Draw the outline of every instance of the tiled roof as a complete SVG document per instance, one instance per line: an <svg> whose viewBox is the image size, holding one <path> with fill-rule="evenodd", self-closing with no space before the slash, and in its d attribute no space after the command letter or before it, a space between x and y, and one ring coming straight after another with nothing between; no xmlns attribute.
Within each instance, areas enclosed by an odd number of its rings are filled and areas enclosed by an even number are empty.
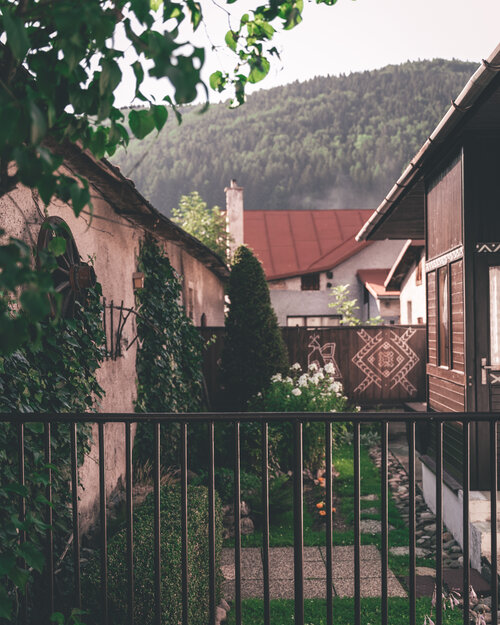
<svg viewBox="0 0 500 625"><path fill-rule="evenodd" d="M332 269L364 248L369 243L355 241L354 236L373 211L369 210L299 210L269 211L244 211L244 240L262 262L266 276L268 280L283 278Z"/></svg>
<svg viewBox="0 0 500 625"><path fill-rule="evenodd" d="M384 284L391 269L361 269L363 270L358 270L357 275L359 279L365 286L368 291L376 298L384 298L391 299L398 298L400 293L399 291L387 291Z"/></svg>

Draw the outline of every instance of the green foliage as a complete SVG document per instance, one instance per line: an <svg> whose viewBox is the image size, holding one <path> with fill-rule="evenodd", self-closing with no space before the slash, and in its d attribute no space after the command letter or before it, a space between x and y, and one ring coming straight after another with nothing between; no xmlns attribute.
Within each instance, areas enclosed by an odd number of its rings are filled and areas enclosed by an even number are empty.
<svg viewBox="0 0 500 625"><path fill-rule="evenodd" d="M205 487L188 485L188 524L189 622L208 625L209 556L208 533L208 492ZM161 493L161 589L162 623L178 623L182 622L181 543L181 499L179 487L163 487ZM149 496L145 503L134 514L135 623L154 623L154 506L153 497ZM126 531L122 530L111 539L108 546L110 621L111 625L121 625L127 621L127 575L125 553L127 548ZM100 623L100 580L99 553L95 553L83 576L85 598L91 610L90 623ZM216 530L215 571L220 572L222 541L222 515L220 501L216 495ZM221 577L219 572L217 578L218 585L217 594L219 599Z"/></svg>
<svg viewBox="0 0 500 625"><path fill-rule="evenodd" d="M137 293L140 313L137 318L137 329L140 342L136 365L138 379L136 407L136 412L195 412L200 410L202 401L202 338L187 316L179 301L181 296L181 285L166 255L152 238L148 238L142 243L139 256L139 269L145 273L144 288ZM174 464L177 460L178 424L162 426L163 460L165 465ZM135 442L135 452L142 463L151 457L152 443L152 432L150 427L143 427L139 421Z"/></svg>
<svg viewBox="0 0 500 625"><path fill-rule="evenodd" d="M331 294L334 299L334 301L328 304L330 308L334 308L336 313L341 314L342 318L340 322L341 325L351 326L368 325L380 325L383 321L381 316L373 317L365 321L361 321L358 316L359 310L356 298L349 299L350 291L349 285L338 285L331 288Z"/></svg>
<svg viewBox="0 0 500 625"><path fill-rule="evenodd" d="M61 170L65 142L77 143L99 159L129 144L129 130L139 140L164 127L170 107L180 121L176 106L194 101L200 91L209 92L201 77L205 59L205 48L196 45L196 31L204 21L202 4L191 0L172 1L168 0L116 0L112 3L102 0L72 1L0 0L0 85L0 111L2 122L0 133L0 198L20 184L37 190L46 206L53 197L70 204L76 216L91 202L88 180L77 173L69 175ZM288 30L301 20L302 0L283 0L259 6L244 15L239 25L226 40L229 54L234 55L236 66L233 72L216 72L217 78L209 83L220 92L231 86L235 93L235 103L243 103L246 83L261 80L270 69L269 57L277 53L271 42L276 29ZM0 315L0 328L10 339L3 353L9 353L29 340L30 325L24 315L25 311L42 312L47 288L37 274L25 275L28 266L16 268L19 253L14 247L4 247L0 253L0 273L16 287L31 288L32 293L12 315ZM133 75L135 80L134 100L142 106L128 111L128 129L124 113L115 106L115 90L123 80ZM156 99L148 94L147 82L151 79L163 79L163 91Z"/></svg>
<svg viewBox="0 0 500 625"><path fill-rule="evenodd" d="M86 301L76 303L75 319L58 319L42 323L39 345L30 344L23 350L18 350L0 359L0 413L56 413L92 411L103 392L96 379L96 371L102 361L104 336L101 322L100 286L96 285L88 294ZM0 614L6 618L16 618L20 600L27 583L30 587L29 596L33 606L40 600L41 587L39 574L43 574L45 564L42 547L46 525L44 521L47 510L45 491L49 478L49 466L45 463L43 432L44 426L38 423L28 423L25 427L24 443L25 459L25 487L18 482L17 448L18 430L15 424L1 424L0 437ZM70 556L62 557L66 544L71 535L71 513L68 506L71 452L69 426L65 424L53 424L51 429L52 479L52 495L54 515L55 557L59 561L57 577L65 582L59 586L63 595L60 599L64 604L71 592L71 587L66 583L71 577L72 562ZM90 426L79 425L77 431L80 463L90 444ZM19 516L19 505L21 497L25 499L27 514L25 521L21 522ZM27 531L27 542L20 546L18 530ZM19 567L24 558L28 571Z"/></svg>
<svg viewBox="0 0 500 625"><path fill-rule="evenodd" d="M343 393L342 384L336 380L334 366L330 363L323 368L318 368L316 364L310 365L308 371L302 373L299 363L295 363L290 369L289 374L285 378L279 373L272 376L270 385L263 391L259 393L249 401L249 410L257 412L346 412L354 409L348 404L348 399ZM269 443L270 462L286 471L293 468L293 430L290 423L269 424ZM313 471L323 465L325 444L324 433L325 428L324 423L308 421L303 424L303 443L304 465ZM332 423L333 442L337 442L346 430L346 425L342 423ZM256 441L252 449L253 454L258 456L260 452ZM360 410L357 406L354 410Z"/></svg>
<svg viewBox="0 0 500 625"><path fill-rule="evenodd" d="M233 177L245 188L245 209L375 208L450 105L450 99L458 93L478 65L459 61L434 60L414 62L336 77L320 77L250 94L244 107L229 111L226 104L212 105L204 115L197 114L198 109L184 109L182 126L176 127L174 120L167 121L168 132L157 139L147 138L144 143L132 140L126 151L120 149L113 158L127 173L131 171L138 188L158 207L166 213L179 202L181 195L197 190L209 205L224 205L224 188Z"/></svg>
<svg viewBox="0 0 500 625"><path fill-rule="evenodd" d="M269 486L269 512L273 525L281 522L286 514L292 509L293 503L293 492L292 481L288 475L284 474L270 475ZM260 489L251 490L247 497L248 502L259 527L262 527L263 517L263 511L261 491Z"/></svg>
<svg viewBox="0 0 500 625"><path fill-rule="evenodd" d="M285 371L288 365L286 349L277 323L277 319L271 305L268 287L261 264L248 247L240 246L235 252L227 291L230 301L228 314L226 318L226 337L222 359L222 364L227 401L229 409L240 410L245 409L248 399L267 387L273 374Z"/></svg>
<svg viewBox="0 0 500 625"><path fill-rule="evenodd" d="M223 259L227 258L227 251L228 237L226 229L226 220L219 207L215 206L209 209L197 191L193 191L188 195L181 196L178 208L174 208L172 212L172 220L211 249Z"/></svg>

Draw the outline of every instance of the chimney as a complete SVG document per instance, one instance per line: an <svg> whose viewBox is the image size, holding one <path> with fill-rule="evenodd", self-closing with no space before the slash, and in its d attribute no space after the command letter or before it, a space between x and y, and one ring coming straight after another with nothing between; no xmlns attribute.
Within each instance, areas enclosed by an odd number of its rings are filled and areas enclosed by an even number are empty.
<svg viewBox="0 0 500 625"><path fill-rule="evenodd" d="M243 191L243 187L237 186L236 180L232 179L230 186L225 188L226 198L226 212L227 230L231 238L229 244L230 256L232 256L237 248L244 243Z"/></svg>

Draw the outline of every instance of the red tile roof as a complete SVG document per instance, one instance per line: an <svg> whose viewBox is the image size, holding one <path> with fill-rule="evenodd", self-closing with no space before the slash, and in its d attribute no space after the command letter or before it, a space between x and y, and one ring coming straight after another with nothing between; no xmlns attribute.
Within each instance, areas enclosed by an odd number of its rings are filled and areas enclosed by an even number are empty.
<svg viewBox="0 0 500 625"><path fill-rule="evenodd" d="M358 270L357 275L360 281L364 284L366 288L374 297L391 299L398 298L400 293L399 291L387 291L384 284L391 269L361 269L363 270Z"/></svg>
<svg viewBox="0 0 500 625"><path fill-rule="evenodd" d="M332 269L364 248L369 242L356 242L354 236L373 211L369 210L298 210L244 211L244 240L262 262L267 279L272 280Z"/></svg>

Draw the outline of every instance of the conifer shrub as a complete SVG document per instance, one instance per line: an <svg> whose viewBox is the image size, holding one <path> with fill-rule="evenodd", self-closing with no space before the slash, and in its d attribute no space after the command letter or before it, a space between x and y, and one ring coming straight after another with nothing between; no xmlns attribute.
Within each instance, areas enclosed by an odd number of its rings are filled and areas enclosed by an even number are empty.
<svg viewBox="0 0 500 625"><path fill-rule="evenodd" d="M270 382L271 376L277 373L284 373L288 367L287 351L278 324L276 315L271 305L269 290L261 264L248 247L240 246L234 255L227 293L230 301L228 314L226 318L226 337L222 359L222 364L227 410L244 410L250 398L265 389Z"/></svg>
<svg viewBox="0 0 500 625"><path fill-rule="evenodd" d="M188 559L189 581L189 622L201 625L209 625L209 554L208 531L208 492L207 487L188 485ZM179 485L168 485L161 489L161 607L162 623L182 623L181 520L181 497ZM155 614L154 573L154 500L151 494L134 513L134 577L135 601L134 622L144 624L154 623ZM122 625L127 622L127 602L128 598L126 557L127 549L126 529L124 527L108 543L108 589L110 625ZM90 608L86 623L92 625L100 623L100 553L96 551L83 576L85 608ZM222 577L220 571L222 544L222 515L220 499L216 492L216 524L215 565L217 588L217 602L220 598Z"/></svg>

